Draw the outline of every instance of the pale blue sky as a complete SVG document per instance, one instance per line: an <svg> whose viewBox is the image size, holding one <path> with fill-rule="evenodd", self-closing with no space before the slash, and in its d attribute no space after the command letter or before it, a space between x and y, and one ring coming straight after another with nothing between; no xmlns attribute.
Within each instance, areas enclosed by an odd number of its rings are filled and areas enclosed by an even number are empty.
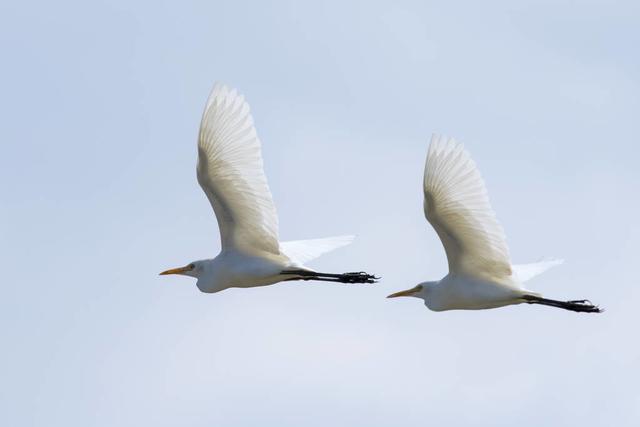
<svg viewBox="0 0 640 427"><path fill-rule="evenodd" d="M455 2L397 1L377 2L115 1L3 2L0 6L0 139L0 256L2 272L0 419L10 426L386 426L395 425L498 426L635 426L640 424L640 360L637 263L640 244L639 200L640 8L635 1L549 1ZM195 180L196 138L201 110L215 79L237 87L251 103L264 151L266 171L280 216L281 236L286 240L356 233L356 243L320 259L312 265L327 271L371 270L384 278L375 288L298 282L204 296L188 278L157 277L160 270L217 254L220 242L214 217ZM422 216L421 175L430 133L443 132L464 141L485 176L495 210L506 230L514 262L532 262L544 256L564 257L567 262L533 281L530 287L556 298L589 298L607 308L605 315L588 316L542 307L520 306L482 312L431 313L417 300L385 300L384 295L445 274L447 264L439 241Z"/></svg>

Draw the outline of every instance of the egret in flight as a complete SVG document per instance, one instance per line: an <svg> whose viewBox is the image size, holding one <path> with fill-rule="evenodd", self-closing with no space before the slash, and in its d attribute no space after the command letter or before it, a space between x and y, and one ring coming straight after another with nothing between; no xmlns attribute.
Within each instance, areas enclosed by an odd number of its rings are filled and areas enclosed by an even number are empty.
<svg viewBox="0 0 640 427"><path fill-rule="evenodd" d="M429 146L423 181L425 216L437 233L444 247L448 261L449 273L440 281L426 281L411 289L391 294L388 298L409 296L423 299L427 307L434 311L487 309L522 303L547 305L577 312L597 313L602 311L587 300L560 301L546 298L539 294L526 289L522 284L558 264L563 260L551 260L522 265L512 265L504 233L490 204L484 182L474 162L463 146L454 140L434 135Z"/></svg>
<svg viewBox="0 0 640 427"><path fill-rule="evenodd" d="M281 281L300 280L312 280L347 283L374 283L377 278L364 272L336 274L316 272L304 265L323 254L351 243L354 236L345 236L308 240L280 242L278 236L278 218L264 172L260 141L257 136L249 106L242 96L223 85L215 84L206 105L199 130L198 150L197 179L209 200L217 218L221 239L221 252L216 258L191 262L186 266L163 271L160 275L177 274L197 278L197 287L203 292L212 293L233 287L243 288L270 285Z"/></svg>

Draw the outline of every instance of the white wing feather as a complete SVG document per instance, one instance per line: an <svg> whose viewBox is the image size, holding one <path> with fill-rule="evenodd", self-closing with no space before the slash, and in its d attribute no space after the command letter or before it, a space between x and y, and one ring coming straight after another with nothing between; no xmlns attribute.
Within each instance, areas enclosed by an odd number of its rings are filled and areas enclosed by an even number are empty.
<svg viewBox="0 0 640 427"><path fill-rule="evenodd" d="M562 264L565 261L562 259L548 259L533 263L516 265L512 265L513 274L517 279L519 281L523 283L528 281L555 266Z"/></svg>
<svg viewBox="0 0 640 427"><path fill-rule="evenodd" d="M304 264L326 253L347 245L351 243L355 237L350 235L345 236L340 236L324 238L305 240L289 241L280 243L281 251L286 256L295 264L300 267L304 267Z"/></svg>
<svg viewBox="0 0 640 427"><path fill-rule="evenodd" d="M223 249L239 249L247 251L260 250L279 255L278 232L278 220L276 211L263 169L261 145L254 127L249 106L237 92L216 83L209 98L202 118L199 136L197 175L198 181L211 203L218 221Z"/></svg>
<svg viewBox="0 0 640 427"><path fill-rule="evenodd" d="M424 178L424 209L427 220L431 223L441 240L446 251L450 273L463 273L491 278L503 278L511 275L510 257L505 235L490 204L484 182L474 162L464 147L453 139L449 139L433 134L427 157Z"/></svg>

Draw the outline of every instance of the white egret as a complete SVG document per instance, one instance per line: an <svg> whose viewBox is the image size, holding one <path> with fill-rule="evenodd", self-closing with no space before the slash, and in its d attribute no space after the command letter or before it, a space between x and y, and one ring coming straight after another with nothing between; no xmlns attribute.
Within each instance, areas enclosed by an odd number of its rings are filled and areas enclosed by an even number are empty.
<svg viewBox="0 0 640 427"><path fill-rule="evenodd" d="M203 292L212 293L233 287L243 288L269 285L280 281L299 280L315 280L348 283L373 283L378 278L363 272L338 274L322 273L307 268L305 264L325 253L351 243L353 236L344 236L319 239L280 242L278 238L278 218L263 169L261 145L255 130L249 106L239 94L223 85L216 84L208 98L201 122L198 143L197 179L212 205L218 222L221 239L221 253L215 258L191 262L186 266L165 271L160 275L179 274L196 278L198 288Z"/></svg>
<svg viewBox="0 0 640 427"><path fill-rule="evenodd" d="M462 145L451 139L433 135L428 152L423 180L425 216L437 233L444 247L449 265L449 273L439 281L426 281L411 289L391 294L388 298L407 296L422 298L429 309L434 311L487 309L522 303L539 304L580 312L596 313L602 311L587 300L561 301L544 298L540 294L527 290L522 284L559 263L563 260L553 260L523 265L512 265L504 233L490 204L484 182L474 162Z"/></svg>

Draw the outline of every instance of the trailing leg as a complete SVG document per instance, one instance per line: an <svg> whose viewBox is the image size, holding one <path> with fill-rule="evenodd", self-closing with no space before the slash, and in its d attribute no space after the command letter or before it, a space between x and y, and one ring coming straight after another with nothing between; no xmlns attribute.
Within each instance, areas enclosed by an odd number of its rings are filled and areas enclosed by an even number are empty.
<svg viewBox="0 0 640 427"><path fill-rule="evenodd" d="M576 312L595 313L601 313L603 310L593 304L588 300L583 300L561 301L544 298L533 295L525 295L523 298L527 304L537 304L555 307Z"/></svg>
<svg viewBox="0 0 640 427"><path fill-rule="evenodd" d="M340 274L328 273L323 273L305 270L284 270L280 274L296 276L285 280L308 280L325 281L343 283L375 283L379 278L364 272L352 272Z"/></svg>

